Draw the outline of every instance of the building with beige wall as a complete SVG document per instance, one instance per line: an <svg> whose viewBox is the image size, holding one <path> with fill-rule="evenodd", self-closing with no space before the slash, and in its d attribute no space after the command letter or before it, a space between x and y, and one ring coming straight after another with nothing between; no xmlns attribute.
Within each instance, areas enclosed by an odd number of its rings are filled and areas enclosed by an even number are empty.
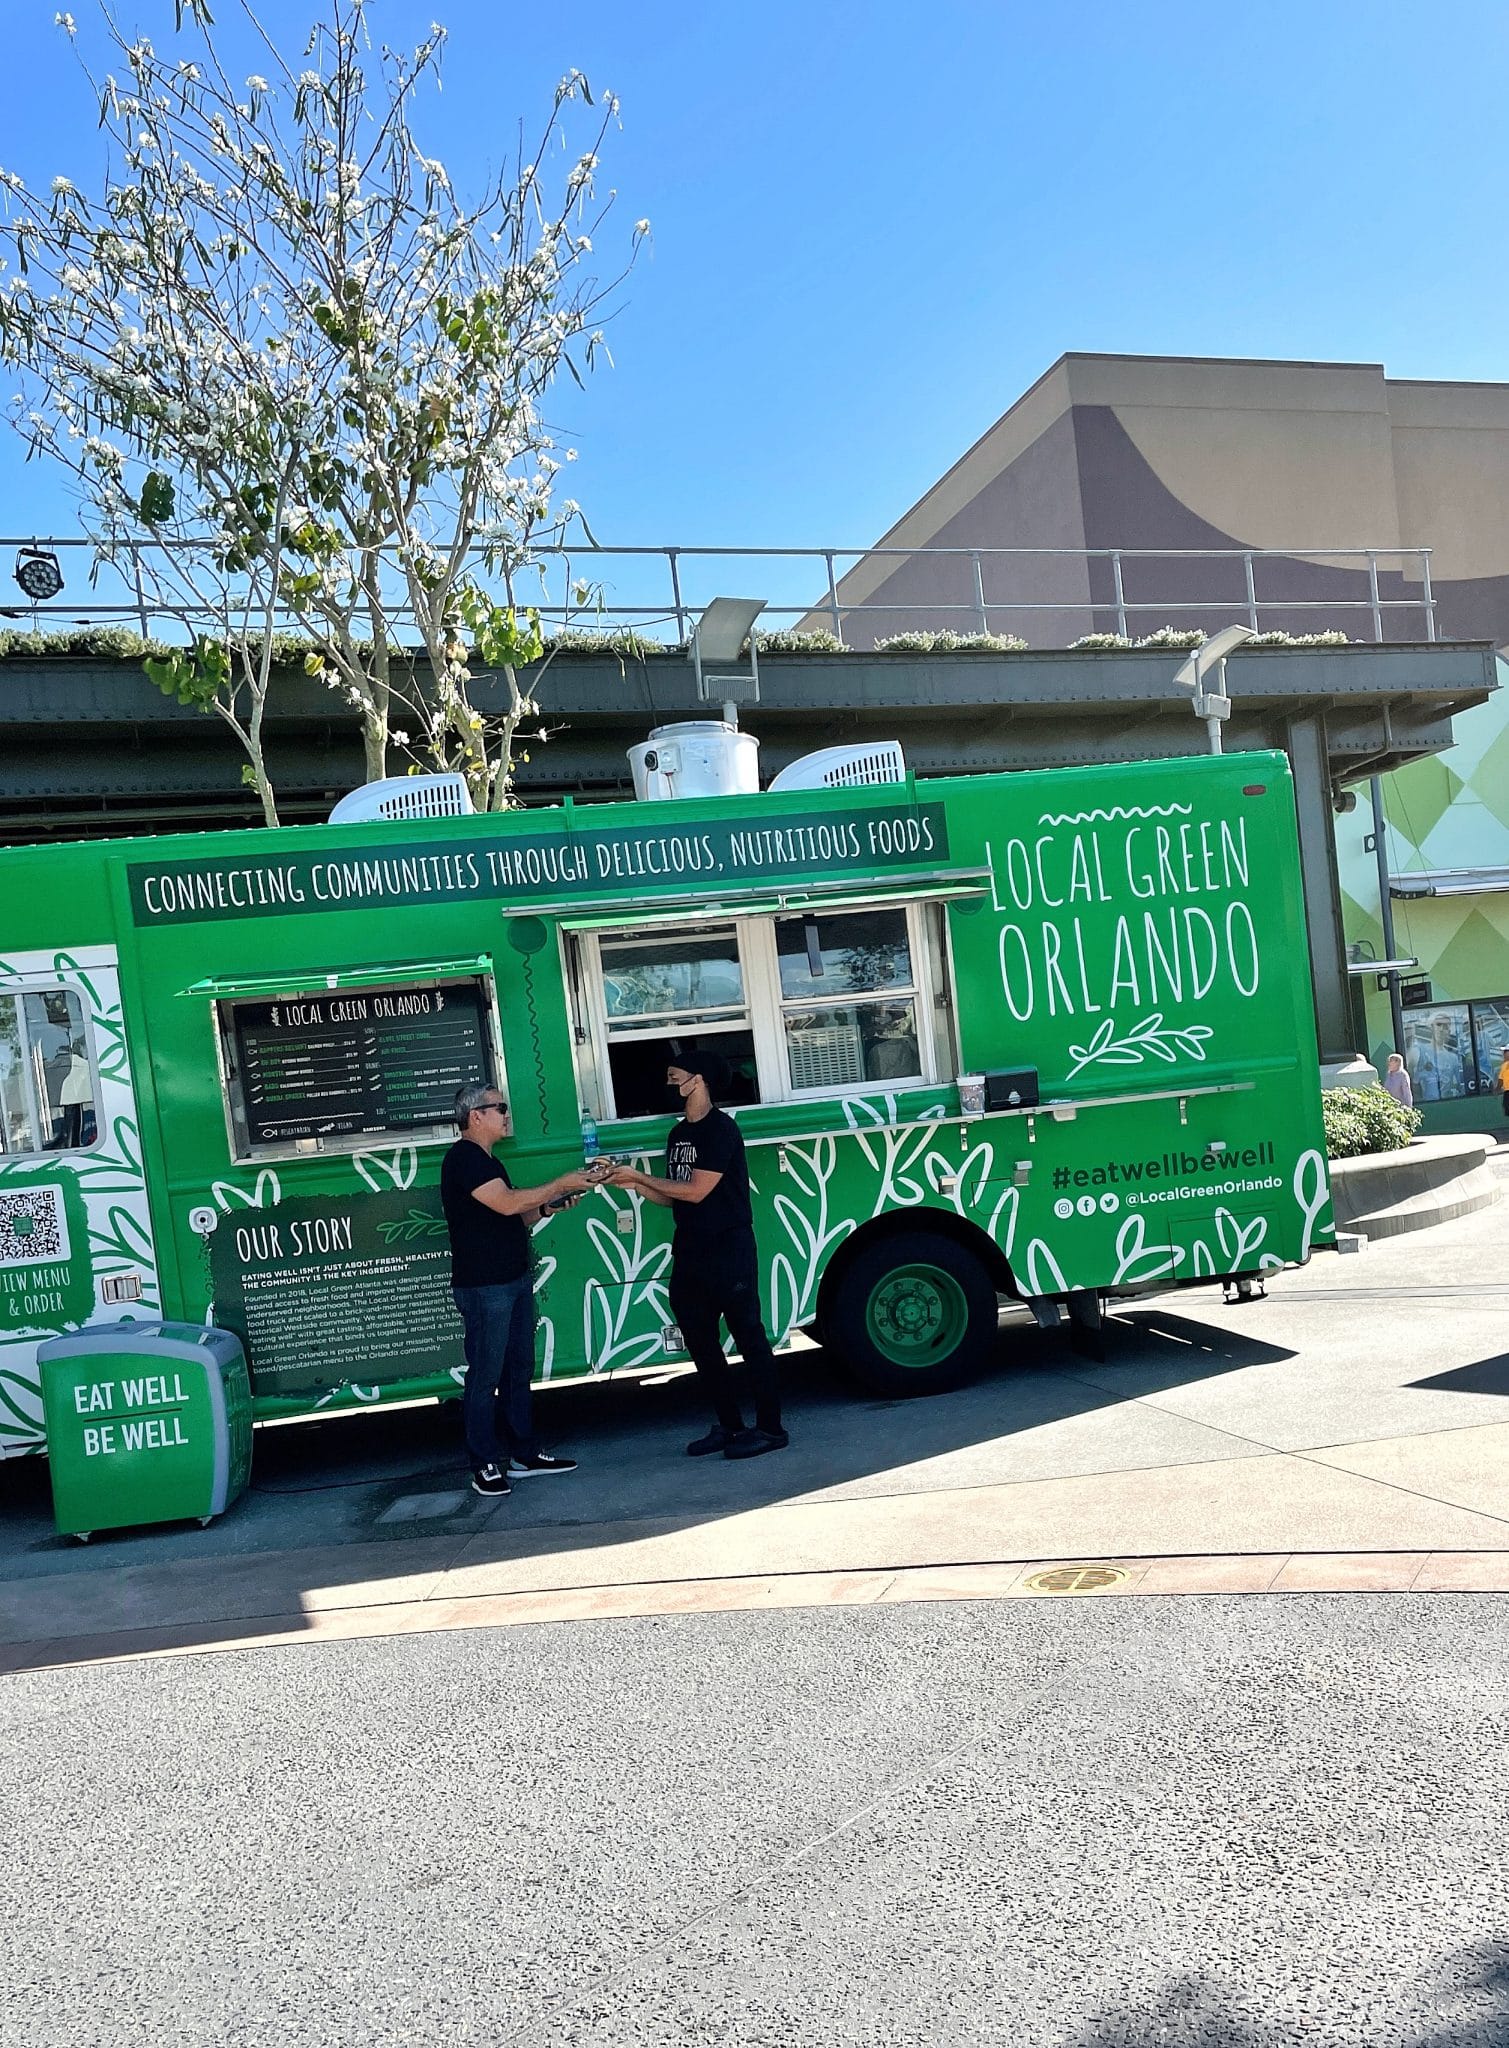
<svg viewBox="0 0 1509 2048"><path fill-rule="evenodd" d="M1262 630L1342 630L1354 638L1418 642L1426 633L1426 551L1436 634L1509 647L1509 385L1390 379L1381 365L1069 354L1058 360L879 540L886 550L965 550L950 557L871 555L839 583L846 638L862 646L890 632L941 627L1019 634L1035 647L1065 646L1086 634L1250 621L1255 599ZM1509 691L1459 719L1452 752L1384 778L1397 950L1417 960L1404 1043L1431 1128L1505 1122L1495 1085L1501 1049L1509 1046ZM1338 819L1337 850L1349 938L1360 960L1385 954L1367 791L1357 810ZM1380 1066L1393 1042L1388 1000L1373 976L1359 975L1359 1031ZM1381 611L1374 615L1368 560L1338 551L1372 549Z"/></svg>
<svg viewBox="0 0 1509 2048"><path fill-rule="evenodd" d="M1135 629L1167 623L1206 623L1225 604L1245 617L1248 598L1241 561L1202 560L1213 551L1271 550L1254 568L1264 628L1305 631L1331 625L1372 638L1367 563L1337 559L1335 549L1375 549L1388 639L1412 639L1423 634L1421 563L1390 551L1427 549L1442 634L1509 642L1509 387L1389 379L1380 365L1070 355L1060 358L875 545L888 549L1070 550L982 558L988 628L1059 646L1087 631L1115 630L1113 567L1100 550L1167 550L1163 561L1126 560L1122 571ZM861 644L905 624L978 626L970 563L875 555L842 579L840 600L884 609L846 619L846 637ZM1303 610L1345 599L1359 609Z"/></svg>

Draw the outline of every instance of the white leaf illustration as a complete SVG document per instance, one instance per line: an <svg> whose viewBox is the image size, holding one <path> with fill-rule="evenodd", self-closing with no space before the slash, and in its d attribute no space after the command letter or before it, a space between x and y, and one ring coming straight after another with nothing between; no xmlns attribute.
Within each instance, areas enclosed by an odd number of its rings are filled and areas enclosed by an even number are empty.
<svg viewBox="0 0 1509 2048"><path fill-rule="evenodd" d="M1301 1155L1296 1164L1292 1181L1293 1196L1302 1211L1302 1231L1299 1262L1303 1263L1309 1256L1319 1221L1330 1202L1330 1197L1325 1162L1319 1151L1311 1149Z"/></svg>
<svg viewBox="0 0 1509 2048"><path fill-rule="evenodd" d="M1068 1050L1075 1063L1068 1073L1070 1080L1085 1067L1099 1063L1117 1066L1138 1064L1147 1056L1169 1064L1177 1064L1178 1049L1197 1062L1206 1060L1205 1043L1212 1034L1209 1026L1165 1027L1163 1013L1155 1012L1133 1024L1120 1039L1115 1034L1114 1018L1106 1017L1086 1048L1072 1044Z"/></svg>
<svg viewBox="0 0 1509 2048"><path fill-rule="evenodd" d="M788 1334L796 1320L800 1296L794 1269L790 1261L784 1253L777 1253L771 1261L769 1291L770 1313L773 1341L779 1343Z"/></svg>
<svg viewBox="0 0 1509 2048"><path fill-rule="evenodd" d="M819 1193L819 1172L815 1161L806 1155L796 1145L788 1145L781 1148L782 1171L791 1178L805 1195L816 1199Z"/></svg>
<svg viewBox="0 0 1509 2048"><path fill-rule="evenodd" d="M417 1147L400 1146L387 1153L373 1151L356 1153L352 1158L357 1173L373 1192L383 1192L385 1185L400 1190L412 1188L417 1175L418 1161Z"/></svg>
<svg viewBox="0 0 1509 2048"><path fill-rule="evenodd" d="M784 1195L776 1195L773 1206L794 1246L810 1260L817 1255L817 1236L813 1223L797 1205Z"/></svg>
<svg viewBox="0 0 1509 2048"><path fill-rule="evenodd" d="M631 1263L628 1247L622 1239L599 1218L588 1218L587 1233L597 1250L603 1265L616 1281L625 1282L631 1277Z"/></svg>
<svg viewBox="0 0 1509 2048"><path fill-rule="evenodd" d="M1148 1246L1145 1241L1145 1219L1140 1211L1131 1211L1118 1231L1116 1242L1117 1264L1113 1280L1118 1283L1143 1281L1171 1276L1184 1257L1183 1248L1159 1243Z"/></svg>
<svg viewBox="0 0 1509 2048"><path fill-rule="evenodd" d="M248 1207L268 1207L277 1205L281 1200L281 1187L277 1174L270 1169L263 1169L258 1176L253 1190L249 1192L238 1185L221 1181L213 1183L211 1192L214 1200L223 1213L228 1213L236 1203Z"/></svg>
<svg viewBox="0 0 1509 2048"><path fill-rule="evenodd" d="M1245 1226L1229 1209L1222 1206L1216 1209L1215 1218L1217 1233L1222 1253L1227 1262L1226 1270L1235 1271L1245 1258L1261 1244L1267 1232L1267 1218L1260 1215Z"/></svg>
<svg viewBox="0 0 1509 2048"><path fill-rule="evenodd" d="M1034 1238L1029 1245L1026 1266L1029 1293L1038 1296L1069 1291L1069 1286L1050 1247L1041 1238Z"/></svg>

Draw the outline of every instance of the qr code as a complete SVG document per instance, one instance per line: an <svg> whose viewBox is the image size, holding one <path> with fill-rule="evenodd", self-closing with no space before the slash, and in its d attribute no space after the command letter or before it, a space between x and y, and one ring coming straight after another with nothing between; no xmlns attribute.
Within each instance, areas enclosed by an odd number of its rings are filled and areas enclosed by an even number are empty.
<svg viewBox="0 0 1509 2048"><path fill-rule="evenodd" d="M69 1256L68 1234L59 1190L41 1187L18 1192L0 1192L0 1267L61 1260Z"/></svg>

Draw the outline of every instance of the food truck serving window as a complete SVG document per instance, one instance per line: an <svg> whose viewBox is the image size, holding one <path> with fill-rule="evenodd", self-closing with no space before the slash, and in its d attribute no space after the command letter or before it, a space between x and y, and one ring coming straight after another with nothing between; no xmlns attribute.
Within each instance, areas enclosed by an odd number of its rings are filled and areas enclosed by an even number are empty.
<svg viewBox="0 0 1509 2048"><path fill-rule="evenodd" d="M56 988L0 995L0 1156L86 1149L98 1142L97 1094L86 1021L80 997L71 990Z"/></svg>
<svg viewBox="0 0 1509 2048"><path fill-rule="evenodd" d="M237 1156L347 1149L381 1134L419 1142L453 1138L452 1107L456 1090L472 1081L503 1086L490 982L480 977L320 989L219 1004L222 1064Z"/></svg>
<svg viewBox="0 0 1509 2048"><path fill-rule="evenodd" d="M600 1114L620 1118L667 1113L664 1078L667 1062L690 1047L719 1051L730 1068L729 1105L808 1098L930 1082L954 1067L947 1025L946 951L937 904L892 902L661 927L582 935L578 1072L583 1096Z"/></svg>

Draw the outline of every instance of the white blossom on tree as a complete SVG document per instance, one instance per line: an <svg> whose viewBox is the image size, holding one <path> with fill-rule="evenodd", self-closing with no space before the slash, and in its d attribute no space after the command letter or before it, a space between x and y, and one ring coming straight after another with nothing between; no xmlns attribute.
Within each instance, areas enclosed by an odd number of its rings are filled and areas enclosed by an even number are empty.
<svg viewBox="0 0 1509 2048"><path fill-rule="evenodd" d="M542 407L563 368L579 384L603 346L599 319L623 270L605 284L586 267L614 195L597 193L598 156L619 109L574 70L560 84L537 130L481 196L463 200L441 161L421 151L411 126L422 92L437 85L446 32L437 24L412 52L372 46L367 0L329 0L295 67L267 42L247 1L235 0L262 52L261 70L236 78L204 0L175 0L170 52L122 31L110 0L97 0L98 69L73 15L56 17L93 88L111 154L98 198L77 168L38 194L13 172L0 172L0 358L21 375L14 420L34 450L63 462L78 482L82 517L101 558L141 576L144 600L187 621L190 644L148 666L161 687L226 719L243 746L269 825L278 819L262 741L281 624L314 643L305 663L360 719L368 777L384 774L394 714L402 709L421 761L463 769L480 807L508 803L516 744L538 711L519 673L543 652L538 616L514 602L520 574L579 514L552 493L559 461ZM473 706L470 648L503 679L502 712L485 717ZM641 220L626 239L625 270L649 229ZM405 656L416 630L427 662Z"/></svg>

